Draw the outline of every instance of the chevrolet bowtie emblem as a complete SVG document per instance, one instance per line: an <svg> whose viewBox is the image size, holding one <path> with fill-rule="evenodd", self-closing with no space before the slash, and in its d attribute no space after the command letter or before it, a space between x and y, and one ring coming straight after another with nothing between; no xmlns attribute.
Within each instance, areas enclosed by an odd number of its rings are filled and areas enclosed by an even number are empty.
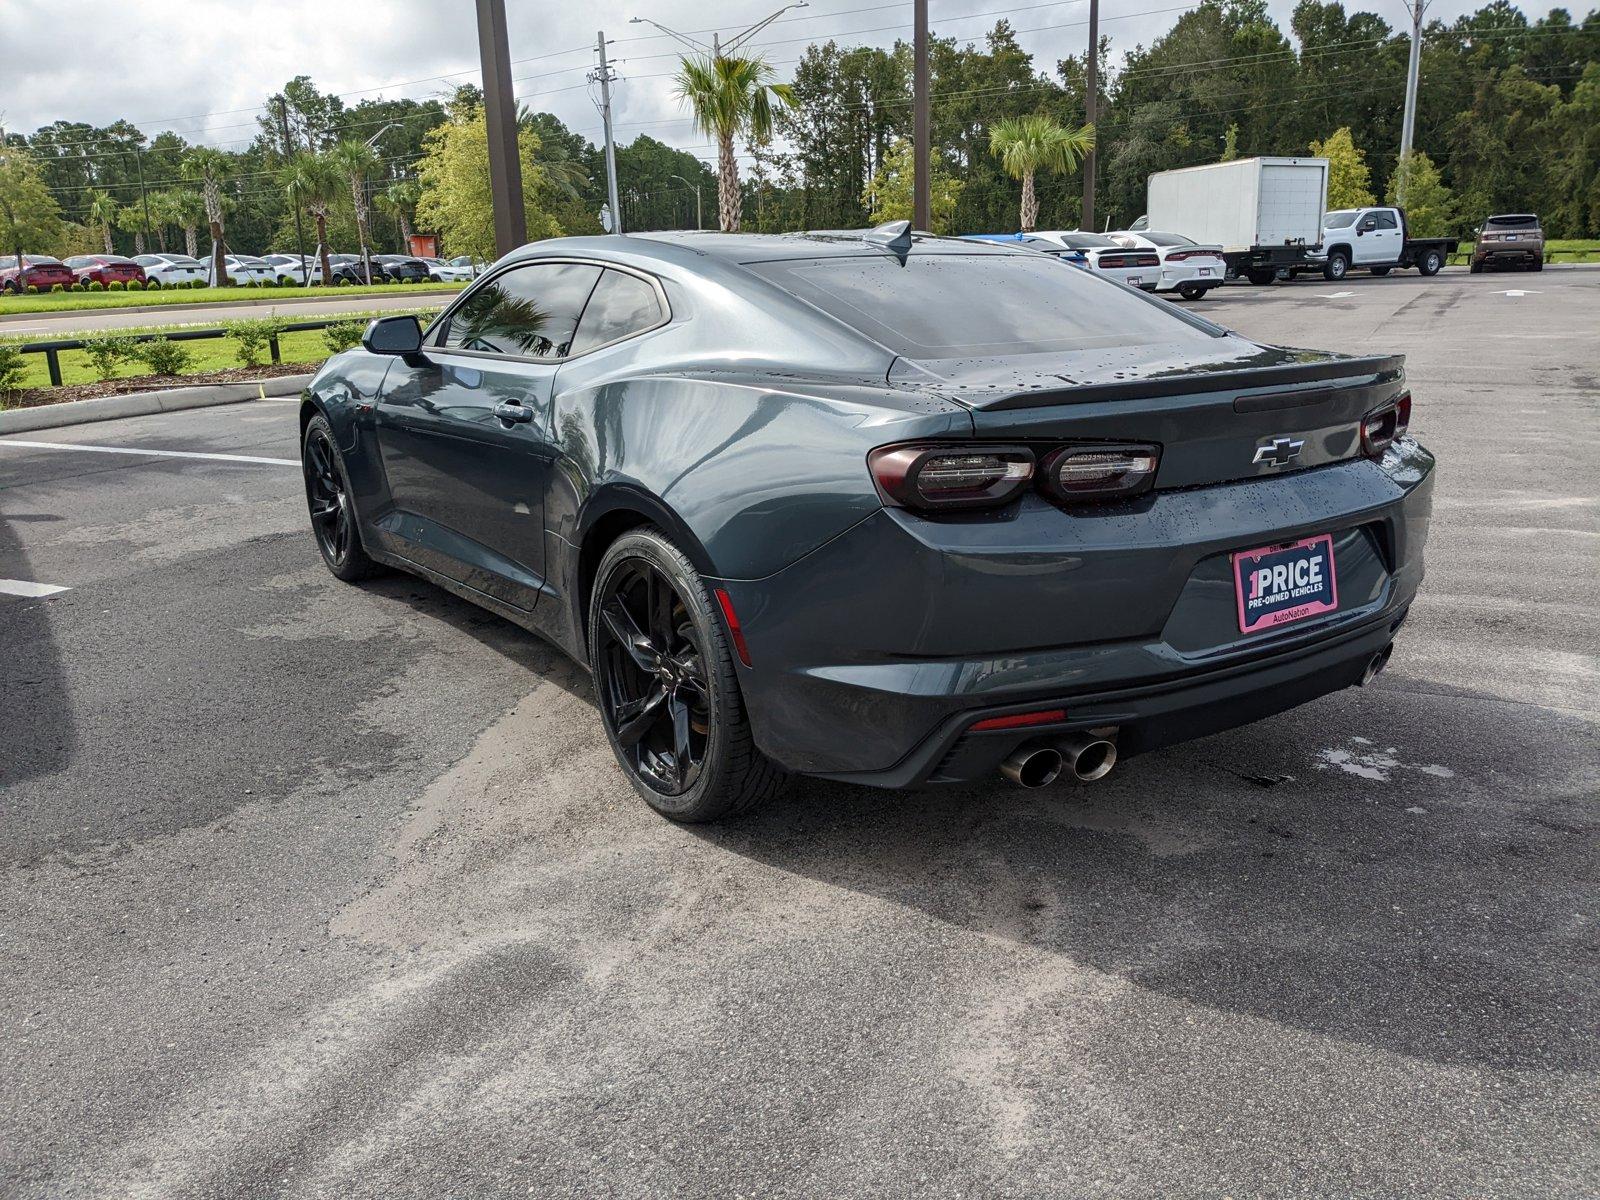
<svg viewBox="0 0 1600 1200"><path fill-rule="evenodd" d="M1270 442L1257 446L1252 462L1256 465L1267 465L1277 467L1286 466L1298 458L1304 445L1304 440L1287 437L1277 437Z"/></svg>

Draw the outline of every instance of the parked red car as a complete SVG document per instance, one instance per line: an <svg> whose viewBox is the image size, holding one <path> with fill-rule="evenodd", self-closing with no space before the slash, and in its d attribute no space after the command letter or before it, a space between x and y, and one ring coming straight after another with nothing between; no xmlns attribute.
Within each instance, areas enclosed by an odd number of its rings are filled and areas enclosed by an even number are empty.
<svg viewBox="0 0 1600 1200"><path fill-rule="evenodd" d="M72 269L54 257L24 254L22 258L22 267L19 273L16 255L0 255L0 291L23 292L31 285L42 291L48 291L53 285L60 284L65 288L70 287L77 281Z"/></svg>
<svg viewBox="0 0 1600 1200"><path fill-rule="evenodd" d="M109 254L77 255L65 260L65 265L73 271L77 282L85 284L98 281L104 287L114 281L126 284L131 282L146 283L146 276L143 267L127 257Z"/></svg>

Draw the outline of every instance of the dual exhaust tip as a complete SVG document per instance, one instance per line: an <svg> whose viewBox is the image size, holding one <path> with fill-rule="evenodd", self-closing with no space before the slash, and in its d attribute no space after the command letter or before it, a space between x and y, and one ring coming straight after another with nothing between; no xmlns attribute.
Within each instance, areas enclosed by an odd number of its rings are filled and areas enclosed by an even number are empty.
<svg viewBox="0 0 1600 1200"><path fill-rule="evenodd" d="M1001 764L1000 771L1005 778L1022 787L1032 789L1047 786L1064 777L1076 783L1094 783L1109 775L1117 763L1118 754L1115 742L1106 738L1083 734L1073 734L1048 742L1033 742L1018 748Z"/></svg>

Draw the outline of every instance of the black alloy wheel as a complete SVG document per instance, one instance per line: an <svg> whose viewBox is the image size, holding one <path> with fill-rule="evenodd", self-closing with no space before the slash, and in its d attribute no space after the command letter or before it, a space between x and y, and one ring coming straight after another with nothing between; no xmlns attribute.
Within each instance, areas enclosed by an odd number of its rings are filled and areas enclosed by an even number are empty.
<svg viewBox="0 0 1600 1200"><path fill-rule="evenodd" d="M756 749L722 617L694 565L657 528L646 526L625 533L609 546L597 568L588 608L588 650L604 727L619 763L635 790L657 811L676 821L705 822L747 811L780 791L787 776Z"/></svg>
<svg viewBox="0 0 1600 1200"><path fill-rule="evenodd" d="M352 581L376 573L378 567L365 553L357 527L355 509L349 485L334 443L332 430L325 417L318 415L308 424L302 448L302 464L312 528L320 552L330 571L341 580Z"/></svg>
<svg viewBox="0 0 1600 1200"><path fill-rule="evenodd" d="M703 653L685 604L671 581L655 565L642 558L625 559L610 575L600 607L598 682L609 728L626 763L648 787L666 797L678 797L693 787L704 768L713 719Z"/></svg>

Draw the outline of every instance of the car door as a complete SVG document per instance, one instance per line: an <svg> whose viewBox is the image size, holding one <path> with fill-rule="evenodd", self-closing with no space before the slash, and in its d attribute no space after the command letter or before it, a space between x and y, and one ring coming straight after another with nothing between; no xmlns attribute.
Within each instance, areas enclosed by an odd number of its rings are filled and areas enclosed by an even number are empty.
<svg viewBox="0 0 1600 1200"><path fill-rule="evenodd" d="M517 608L531 611L541 593L545 576L543 504L554 455L552 388L559 363L569 355L578 320L600 274L600 266L572 261L544 260L513 265L469 290L430 330L421 354L390 369L375 416L376 436L394 508L376 523L393 552Z"/></svg>

